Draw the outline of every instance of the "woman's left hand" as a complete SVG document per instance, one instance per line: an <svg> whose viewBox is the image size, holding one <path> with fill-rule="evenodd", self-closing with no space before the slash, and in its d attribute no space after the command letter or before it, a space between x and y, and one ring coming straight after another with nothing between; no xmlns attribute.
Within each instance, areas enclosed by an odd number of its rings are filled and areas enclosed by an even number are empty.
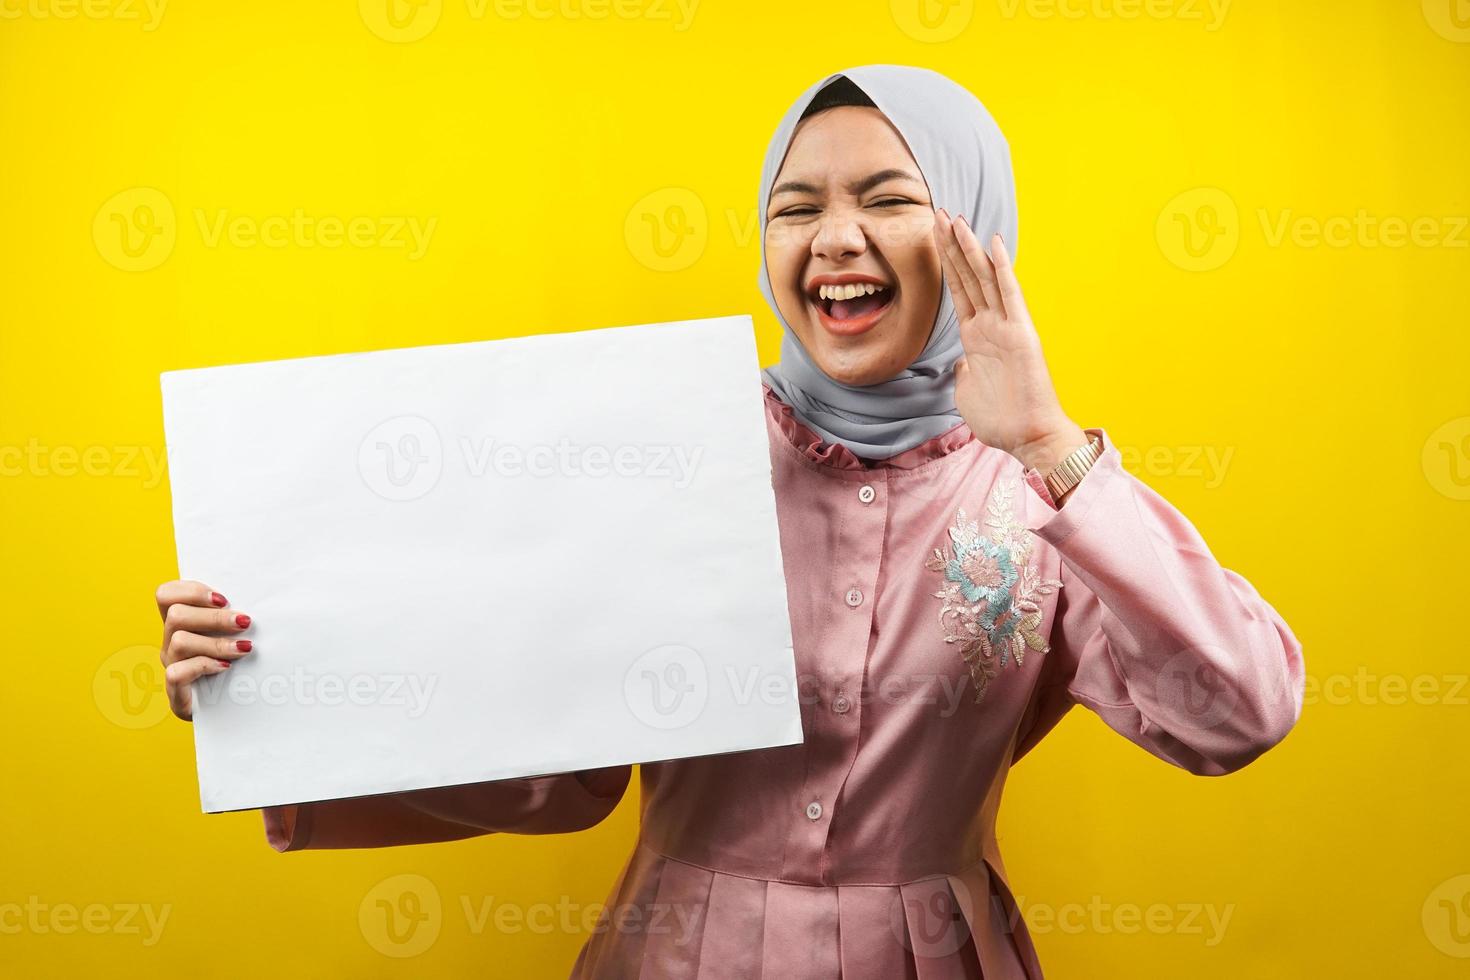
<svg viewBox="0 0 1470 980"><path fill-rule="evenodd" d="M963 217L953 221L943 209L937 209L934 231L943 269L955 305L965 354L955 363L957 409L980 441L1010 453L1024 464L1043 473L1089 440L1085 432L1065 414L1055 392L1036 331L1029 315L1008 253L1000 234L994 236L989 256Z"/></svg>

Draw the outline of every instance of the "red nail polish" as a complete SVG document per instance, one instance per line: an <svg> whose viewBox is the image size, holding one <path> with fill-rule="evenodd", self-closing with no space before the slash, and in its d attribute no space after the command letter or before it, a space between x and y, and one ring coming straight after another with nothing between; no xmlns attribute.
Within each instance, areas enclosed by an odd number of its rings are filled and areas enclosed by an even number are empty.
<svg viewBox="0 0 1470 980"><path fill-rule="evenodd" d="M210 600L213 605L217 607L223 607L228 604L228 600L221 594L217 592L210 592Z"/></svg>
<svg viewBox="0 0 1470 980"><path fill-rule="evenodd" d="M231 666L230 661L220 660L216 662L222 667L227 668Z"/></svg>
<svg viewBox="0 0 1470 980"><path fill-rule="evenodd" d="M251 640L237 640L236 643L237 650L243 653L251 652L253 644Z"/></svg>
<svg viewBox="0 0 1470 980"><path fill-rule="evenodd" d="M251 618L245 614L238 614L235 618L236 625L241 629L248 628L251 622Z"/></svg>

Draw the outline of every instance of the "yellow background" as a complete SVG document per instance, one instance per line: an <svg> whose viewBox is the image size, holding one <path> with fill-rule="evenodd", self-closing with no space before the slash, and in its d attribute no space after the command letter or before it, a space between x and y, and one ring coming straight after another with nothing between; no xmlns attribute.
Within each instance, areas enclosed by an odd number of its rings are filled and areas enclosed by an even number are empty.
<svg viewBox="0 0 1470 980"><path fill-rule="evenodd" d="M636 830L636 792L598 829L562 838L493 837L432 847L277 855L264 844L258 813L199 814L190 728L164 715L152 589L176 574L167 487L146 466L162 452L158 372L177 368L746 312L755 314L764 361L776 358L779 332L757 289L756 185L764 144L790 100L819 76L854 63L895 62L935 67L971 88L995 114L1013 147L1022 219L1018 268L1068 411L1084 425L1106 425L1133 469L1195 521L1223 564L1245 574L1302 638L1310 679L1302 722L1279 748L1228 779L1193 778L1132 747L1079 707L1015 773L1001 821L1002 847L1049 977L1454 977L1470 972L1465 556L1470 540L1470 231L1470 7L1463 0L1238 2L1100 0L818 4L651 0L428 1L168 3L157 18L138 0L0 0L0 508L0 636L7 673L0 687L0 973L231 976L563 976L585 936L581 929L475 928L463 908L590 907L603 900ZM360 910L404 883L440 896L436 935L405 951L358 923ZM276 247L208 234L222 216L247 229L298 211L314 219L371 219L357 245L291 237ZM436 221L423 254L372 237L393 217ZM169 912L156 941L120 912L129 906ZM35 929L5 908L72 908ZM1418 233L1350 223L1360 213Z"/></svg>

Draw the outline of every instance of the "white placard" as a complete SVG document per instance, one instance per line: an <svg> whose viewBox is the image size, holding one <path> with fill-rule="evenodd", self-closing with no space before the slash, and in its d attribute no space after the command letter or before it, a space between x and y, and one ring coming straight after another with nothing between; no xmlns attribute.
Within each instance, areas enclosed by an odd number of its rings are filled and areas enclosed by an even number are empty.
<svg viewBox="0 0 1470 980"><path fill-rule="evenodd" d="M788 611L752 322L740 316L169 372L161 380L180 577L206 582L251 616L254 651L196 688L194 725L202 807L211 812L356 796L784 745L802 741Z"/></svg>

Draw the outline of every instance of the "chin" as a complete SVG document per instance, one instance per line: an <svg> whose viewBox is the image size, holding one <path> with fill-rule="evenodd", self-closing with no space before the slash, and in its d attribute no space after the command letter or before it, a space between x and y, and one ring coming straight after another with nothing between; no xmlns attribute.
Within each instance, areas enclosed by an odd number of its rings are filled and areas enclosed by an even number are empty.
<svg viewBox="0 0 1470 980"><path fill-rule="evenodd" d="M841 356L834 357L830 352L814 360L824 373L834 381L848 386L859 387L877 384L891 379L901 373L902 367L895 367L896 359L880 355L851 357Z"/></svg>

